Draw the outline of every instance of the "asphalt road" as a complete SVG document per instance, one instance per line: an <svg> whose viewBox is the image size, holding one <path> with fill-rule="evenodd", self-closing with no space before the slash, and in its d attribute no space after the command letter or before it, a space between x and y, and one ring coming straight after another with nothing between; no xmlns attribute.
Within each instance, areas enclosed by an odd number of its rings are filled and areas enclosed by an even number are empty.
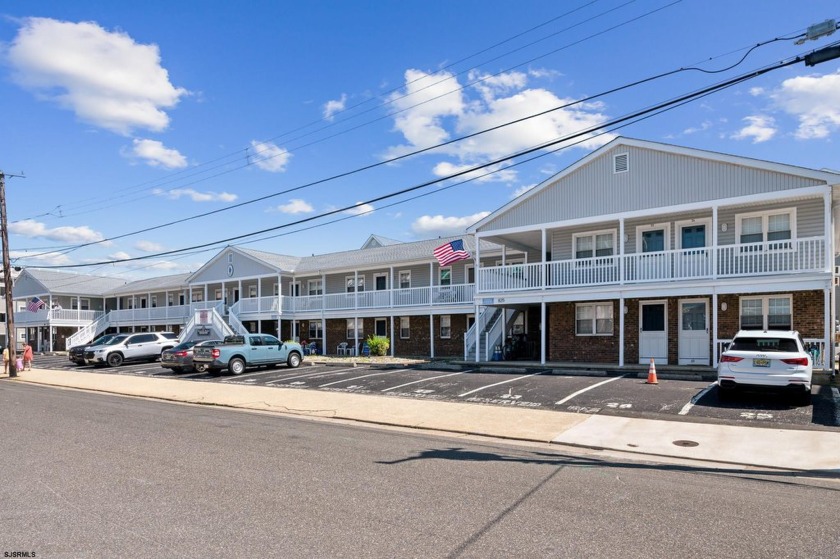
<svg viewBox="0 0 840 559"><path fill-rule="evenodd" d="M836 557L840 542L837 524L838 481L765 471L742 472L600 459L596 454L565 455L546 445L514 445L360 427L252 413L0 382L0 456L2 519L0 554L29 551L37 557L507 557L672 558Z"/></svg>
<svg viewBox="0 0 840 559"><path fill-rule="evenodd" d="M176 373L155 363L127 364L117 368L85 366L77 366L62 356L36 356L36 366L85 372L178 378L192 381L234 383L275 387L353 392L405 398L473 402L482 404L533 408L590 414L607 414L665 420L722 423L776 428L835 429L840 427L840 390L830 386L814 386L811 405L803 405L784 394L769 392L742 392L732 401L720 401L716 387L710 382L660 379L656 386L636 377L593 372L572 375L499 373L408 368L400 369L319 365L290 369L284 367L250 370L239 376L215 376L205 373Z"/></svg>

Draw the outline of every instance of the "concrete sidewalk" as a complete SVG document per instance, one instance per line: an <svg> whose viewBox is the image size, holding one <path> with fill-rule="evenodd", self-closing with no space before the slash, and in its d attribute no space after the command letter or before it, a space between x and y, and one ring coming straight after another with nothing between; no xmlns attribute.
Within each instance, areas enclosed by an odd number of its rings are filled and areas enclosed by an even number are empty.
<svg viewBox="0 0 840 559"><path fill-rule="evenodd" d="M390 396L252 386L233 384L55 370L37 369L21 373L15 380L0 374L4 382L22 382L197 404L222 406L312 417L340 419L367 423L573 446L727 464L840 474L840 432L789 430L651 420L476 404L412 399Z"/></svg>

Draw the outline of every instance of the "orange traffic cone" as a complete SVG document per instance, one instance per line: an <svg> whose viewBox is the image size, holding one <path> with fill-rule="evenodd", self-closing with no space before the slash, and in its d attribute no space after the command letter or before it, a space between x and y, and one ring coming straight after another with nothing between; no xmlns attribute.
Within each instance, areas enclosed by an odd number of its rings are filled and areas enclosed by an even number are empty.
<svg viewBox="0 0 840 559"><path fill-rule="evenodd" d="M646 383L649 384L658 384L657 375L655 367L654 358L651 358L649 367L648 376Z"/></svg>

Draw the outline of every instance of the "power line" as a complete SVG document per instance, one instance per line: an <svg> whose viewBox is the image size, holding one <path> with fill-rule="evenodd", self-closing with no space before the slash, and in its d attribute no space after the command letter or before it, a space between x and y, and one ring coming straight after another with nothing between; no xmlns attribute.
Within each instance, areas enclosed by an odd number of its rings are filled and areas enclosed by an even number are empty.
<svg viewBox="0 0 840 559"><path fill-rule="evenodd" d="M796 58L756 70L659 104L635 112L613 120L537 146L532 147L514 154L463 170L448 176L429 181L364 201L285 224L190 247L143 256L119 260L118 262L134 261L180 253L184 251L204 248L306 223L325 217L411 192L448 180L472 173L487 167L504 163L511 159L539 151L558 144L591 134L604 126L614 126L662 109L689 101L754 78L764 74L802 61L801 56ZM116 261L103 261L105 262L59 266L38 266L38 268L75 268L112 263Z"/></svg>

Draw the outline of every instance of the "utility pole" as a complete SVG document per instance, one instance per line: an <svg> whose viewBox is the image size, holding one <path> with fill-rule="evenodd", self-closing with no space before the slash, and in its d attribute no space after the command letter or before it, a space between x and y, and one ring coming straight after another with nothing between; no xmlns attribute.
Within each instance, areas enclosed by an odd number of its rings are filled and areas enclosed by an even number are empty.
<svg viewBox="0 0 840 559"><path fill-rule="evenodd" d="M5 290L5 303L7 338L7 343L9 351L9 375L12 379L17 376L16 363L16 344L14 322L14 316L12 286L12 279L8 243L8 235L5 190L5 174L0 170L0 237L2 237L2 253L3 275ZM22 175L10 175L13 176L24 176Z"/></svg>

